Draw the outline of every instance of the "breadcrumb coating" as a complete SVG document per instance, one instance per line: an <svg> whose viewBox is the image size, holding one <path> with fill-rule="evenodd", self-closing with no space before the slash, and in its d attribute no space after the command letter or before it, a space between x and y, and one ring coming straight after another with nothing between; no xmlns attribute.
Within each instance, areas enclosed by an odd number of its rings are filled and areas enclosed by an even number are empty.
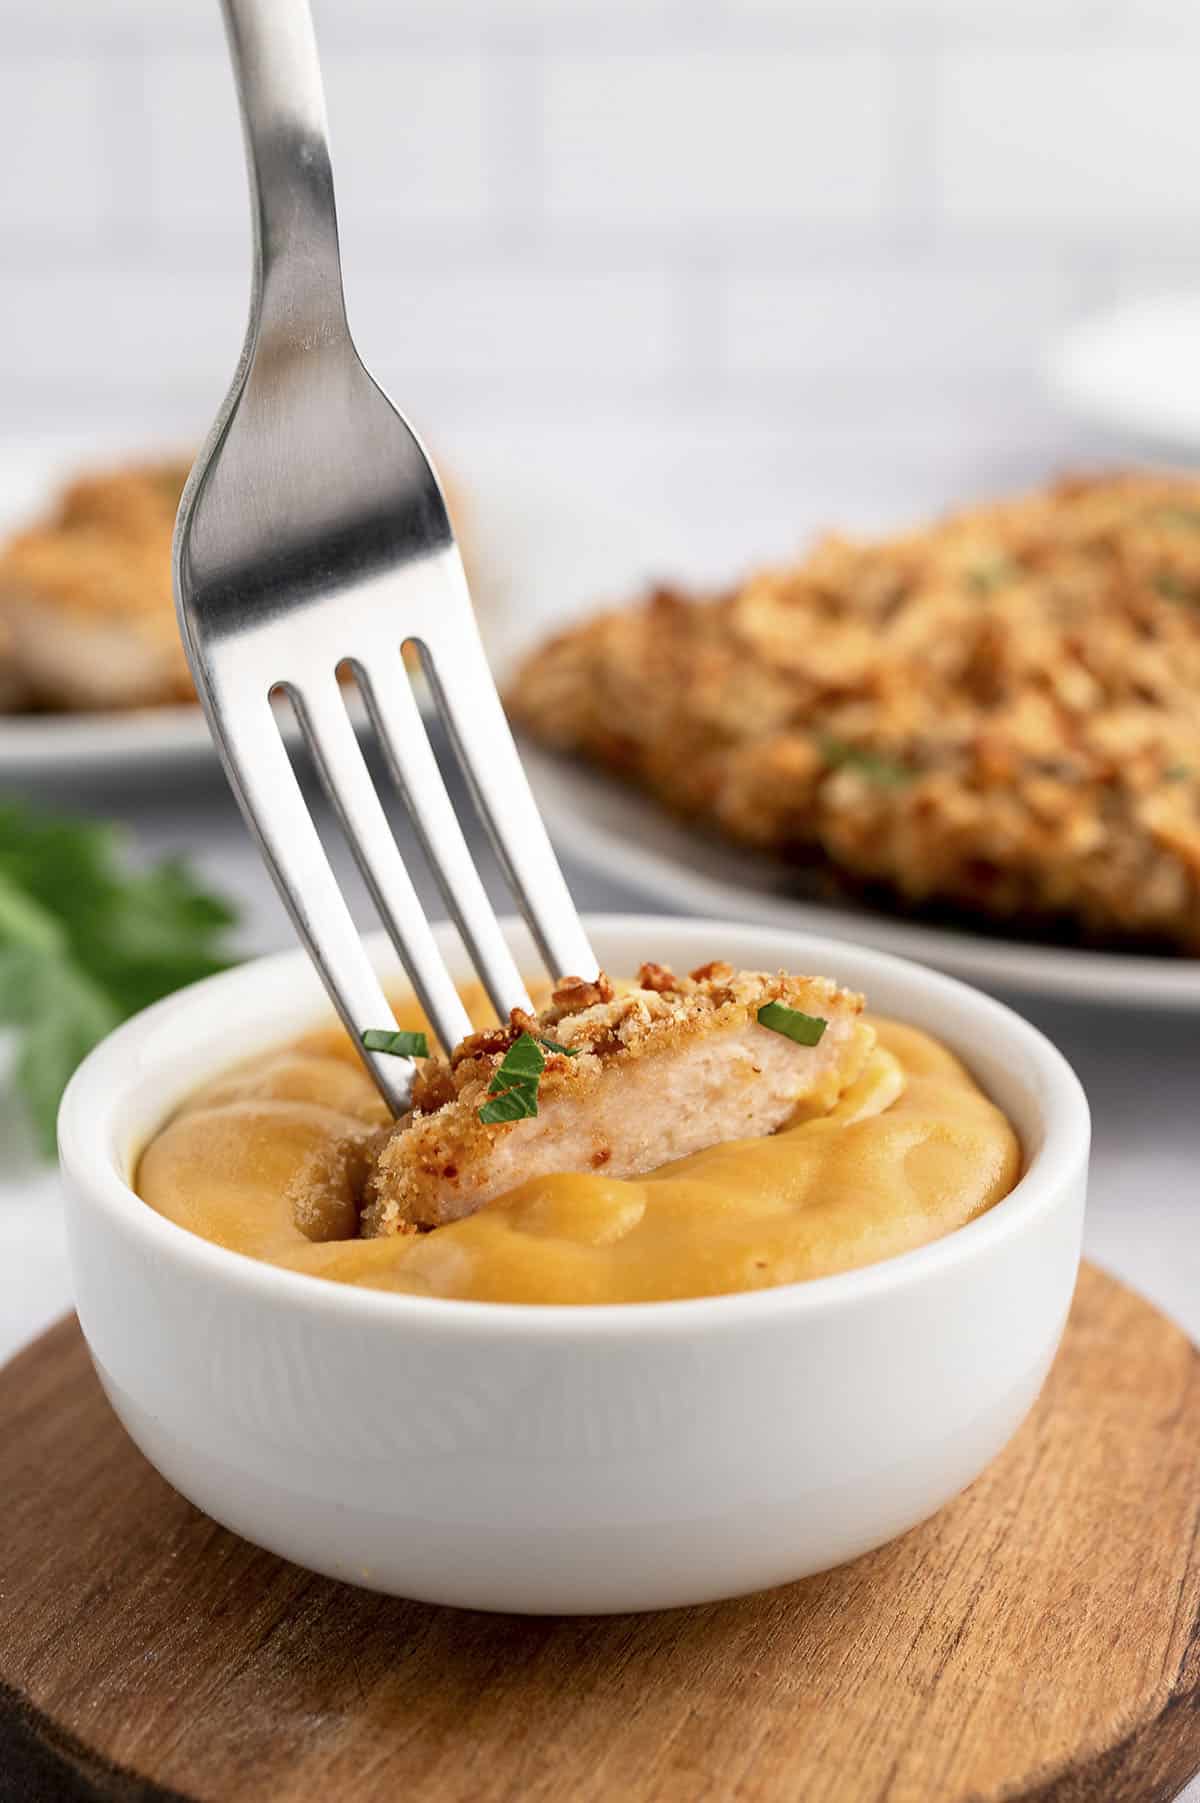
<svg viewBox="0 0 1200 1803"><path fill-rule="evenodd" d="M949 904L976 917L1112 943L1200 953L1200 478L1128 473L1063 480L1043 491L962 512L923 530L871 542L828 536L795 566L756 574L731 593L697 600L666 590L562 632L525 662L507 696L514 720L546 745L582 755L652 792L674 810L739 841L830 870L854 884L882 885L908 907Z"/></svg>
<svg viewBox="0 0 1200 1803"><path fill-rule="evenodd" d="M549 1007L533 1017L516 1010L507 1024L464 1039L448 1060L429 1059L422 1068L411 1113L386 1136L367 1185L362 1230L366 1237L439 1225L467 1214L526 1179L556 1171L601 1170L614 1177L632 1177L727 1139L768 1134L792 1119L800 1105L826 1112L860 1072L873 1044L872 1032L857 1022L864 1000L827 979L741 971L719 961L680 979L661 965L643 965L637 985L618 994L603 974L594 984L569 977L556 987ZM479 1113L506 1052L523 1033L548 1036L568 1050L546 1051L536 1116L496 1125L480 1121ZM818 1044L802 1045L757 1023L757 1010L772 1000L827 1022Z"/></svg>

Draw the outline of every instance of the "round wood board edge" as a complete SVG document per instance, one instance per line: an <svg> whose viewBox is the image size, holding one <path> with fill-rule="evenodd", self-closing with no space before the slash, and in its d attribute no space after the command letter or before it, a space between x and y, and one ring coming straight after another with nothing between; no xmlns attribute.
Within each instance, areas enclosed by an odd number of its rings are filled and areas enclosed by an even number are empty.
<svg viewBox="0 0 1200 1803"><path fill-rule="evenodd" d="M140 1458L103 1399L75 1321L62 1321L0 1372L0 1494L6 1509L0 1560L0 1803L290 1803L325 1795L355 1803L404 1795L431 1803L712 1799L814 1803L1150 1803L1175 1796L1200 1763L1200 1355L1176 1326L1116 1281L1085 1265L1063 1347L1039 1405L1008 1449L968 1491L920 1528L850 1566L753 1598L650 1616L562 1619L495 1617L392 1600L317 1578L220 1530L169 1488Z"/></svg>

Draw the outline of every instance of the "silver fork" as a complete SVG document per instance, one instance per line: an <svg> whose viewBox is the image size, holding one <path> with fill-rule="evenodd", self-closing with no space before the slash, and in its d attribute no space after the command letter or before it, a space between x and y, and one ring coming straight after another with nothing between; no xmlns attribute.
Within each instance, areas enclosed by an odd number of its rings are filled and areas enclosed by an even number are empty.
<svg viewBox="0 0 1200 1803"><path fill-rule="evenodd" d="M417 437L364 368L347 329L321 77L307 0L223 0L244 125L255 237L254 276L248 333L231 389L184 491L175 538L175 587L180 622L196 685L229 779L302 940L381 1092L395 1113L409 1106L413 1062L364 1049L362 1033L396 1023L347 908L296 779L271 698L288 695L369 891L437 1037L449 1050L471 1027L406 870L346 709L339 670L353 672L373 727L480 979L501 1017L530 1000L484 890L442 780L402 659L402 646L414 644L483 820L549 973L593 977L597 967L521 767L483 652L444 498Z"/></svg>

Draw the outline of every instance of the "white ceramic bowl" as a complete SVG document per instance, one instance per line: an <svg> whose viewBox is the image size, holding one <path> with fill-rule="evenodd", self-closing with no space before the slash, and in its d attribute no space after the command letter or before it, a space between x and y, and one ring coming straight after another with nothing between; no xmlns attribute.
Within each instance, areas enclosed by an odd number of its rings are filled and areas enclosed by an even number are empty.
<svg viewBox="0 0 1200 1803"><path fill-rule="evenodd" d="M1088 1109L1076 1077L1052 1045L1014 1013L951 979L849 944L776 930L667 919L595 918L589 924L603 966L621 974L648 957L685 969L719 955L743 966L827 973L867 993L872 1008L933 1032L960 1053L1019 1129L1027 1168L1015 1191L981 1219L938 1242L873 1267L775 1290L689 1301L581 1308L467 1303L371 1292L269 1267L201 1240L151 1211L129 1187L139 1148L191 1089L231 1063L306 1030L325 1014L324 996L300 952L258 961L184 991L119 1028L80 1068L62 1105L60 1136L78 1314L104 1389L132 1437L160 1473L204 1511L249 1539L327 1575L418 1599L495 1610L596 1613L697 1603L781 1583L855 1557L920 1522L971 1481L1008 1440L1036 1398L1061 1336L1078 1265L1089 1139ZM537 967L523 927L508 935L527 969Z"/></svg>

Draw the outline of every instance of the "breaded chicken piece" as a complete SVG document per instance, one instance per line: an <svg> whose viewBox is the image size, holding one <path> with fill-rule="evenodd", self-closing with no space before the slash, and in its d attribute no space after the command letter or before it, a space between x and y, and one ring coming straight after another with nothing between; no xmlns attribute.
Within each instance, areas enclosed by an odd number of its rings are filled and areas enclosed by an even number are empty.
<svg viewBox="0 0 1200 1803"><path fill-rule="evenodd" d="M194 693L177 627L171 585L171 542L175 513L188 466L177 460L83 478L69 486L48 522L15 536L0 554L0 627L10 646L10 660L25 704L59 710L111 710L187 701Z"/></svg>
<svg viewBox="0 0 1200 1803"><path fill-rule="evenodd" d="M83 473L68 484L59 498L55 523L68 530L91 526L124 537L142 538L172 530L181 495L192 465L189 457L170 457L113 470Z"/></svg>
<svg viewBox="0 0 1200 1803"><path fill-rule="evenodd" d="M636 986L618 995L603 974L595 983L565 978L553 993L551 1006L535 1017L515 1011L507 1026L466 1038L447 1062L431 1059L425 1064L414 1095L414 1110L386 1136L367 1186L362 1233L373 1236L435 1226L466 1216L530 1177L583 1170L627 1179L726 1140L768 1135L789 1121L800 1107L825 1113L859 1074L871 1048L873 1033L858 1022L864 999L820 978L740 971L716 962L679 979L662 965L643 965ZM546 1050L535 1116L493 1125L479 1119L503 1058L523 1033L549 1038L567 1051ZM757 1011L772 1001L826 1023L816 1044L804 1045L758 1022Z"/></svg>
<svg viewBox="0 0 1200 1803"><path fill-rule="evenodd" d="M0 559L0 621L11 639L13 664L36 706L61 710L119 710L189 700L193 691L170 591L170 530L144 540L124 542L95 527L71 531L33 530L14 540Z"/></svg>
<svg viewBox="0 0 1200 1803"><path fill-rule="evenodd" d="M1046 490L962 512L918 531L874 541L828 536L792 565L755 574L726 595L690 597L666 591L568 629L534 653L517 673L506 697L515 722L547 746L580 755L649 790L676 813L794 862L823 887L886 886L903 908L949 905L981 918L1121 945L1142 944L1200 955L1200 478L1138 472L1064 480Z"/></svg>

